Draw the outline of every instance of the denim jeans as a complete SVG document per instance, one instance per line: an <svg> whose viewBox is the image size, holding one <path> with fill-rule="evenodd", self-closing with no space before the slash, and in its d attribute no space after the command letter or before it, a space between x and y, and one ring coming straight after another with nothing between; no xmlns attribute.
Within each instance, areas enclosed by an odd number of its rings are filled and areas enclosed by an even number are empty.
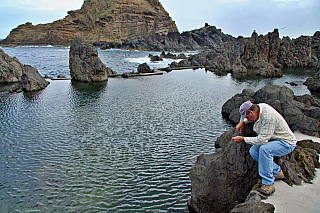
<svg viewBox="0 0 320 213"><path fill-rule="evenodd" d="M274 162L274 156L279 157L283 156L293 151L295 147L282 140L278 140L280 141L270 141L269 143L262 145L253 145L250 149L250 154L253 158L254 160L258 162L258 167L259 175L260 175L262 179L262 183L266 185L272 185L275 179L273 176L279 173L281 169L281 167L275 163Z"/></svg>

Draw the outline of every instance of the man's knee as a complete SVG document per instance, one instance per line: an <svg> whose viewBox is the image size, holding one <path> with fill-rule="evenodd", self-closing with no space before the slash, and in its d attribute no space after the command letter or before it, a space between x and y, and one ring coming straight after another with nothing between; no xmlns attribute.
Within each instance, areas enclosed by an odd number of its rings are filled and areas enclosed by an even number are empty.
<svg viewBox="0 0 320 213"><path fill-rule="evenodd" d="M249 152L250 154L254 159L255 156L259 156L259 146L255 145L254 145L250 148Z"/></svg>

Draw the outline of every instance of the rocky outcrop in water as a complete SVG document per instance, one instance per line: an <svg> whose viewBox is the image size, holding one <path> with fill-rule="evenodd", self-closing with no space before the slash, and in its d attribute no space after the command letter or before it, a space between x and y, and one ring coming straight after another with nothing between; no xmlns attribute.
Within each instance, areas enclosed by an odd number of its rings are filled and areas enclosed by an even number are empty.
<svg viewBox="0 0 320 213"><path fill-rule="evenodd" d="M181 33L177 32L169 32L167 36L155 35L137 37L133 39L128 39L122 43L121 48L128 49L144 50L163 51L174 51L178 52L196 50L213 49L225 42L230 41L235 41L235 38L229 35L224 34L221 30L213 26L206 24L206 26L199 29L194 30Z"/></svg>
<svg viewBox="0 0 320 213"><path fill-rule="evenodd" d="M291 39L288 37L284 37L281 41L277 28L273 32L266 35L258 35L255 31L250 38L237 37L239 38L222 42L214 48L202 52L178 63L174 62L169 66L173 69L184 67L204 67L209 70L214 71L222 70L233 73L246 73L250 69L256 70L256 75L267 77L282 77L281 67L311 67L316 65L320 55L320 32L316 32L313 37L307 36L302 36L296 39Z"/></svg>
<svg viewBox="0 0 320 213"><path fill-rule="evenodd" d="M0 83L9 83L20 82L23 68L23 66L20 62L16 57L12 58L8 55L1 49L0 50L0 75L1 73L0 79Z"/></svg>
<svg viewBox="0 0 320 213"><path fill-rule="evenodd" d="M89 43L98 42L104 43L111 42L120 44L127 39L133 39L138 36L159 35L166 35L170 32L178 32L177 28L174 22L158 0L117 0L85 0L80 10L68 11L68 15L64 18L51 23L34 25L30 23L23 24L12 30L5 40L1 41L1 44L12 45L58 45L69 46L73 38L77 35L83 36Z"/></svg>
<svg viewBox="0 0 320 213"><path fill-rule="evenodd" d="M102 62L98 56L98 52L96 48L92 45L86 42L82 36L76 36L72 41L69 54L69 63L70 73L73 80L85 82L91 82L108 81L108 74L115 74L117 73L110 68L108 68Z"/></svg>
<svg viewBox="0 0 320 213"><path fill-rule="evenodd" d="M50 83L44 79L40 74L37 69L29 65L24 65L24 68L22 72L21 81L21 85L23 90L27 92L37 91L45 88Z"/></svg>
<svg viewBox="0 0 320 213"><path fill-rule="evenodd" d="M315 77L311 77L307 78L305 82L303 84L307 86L310 91L312 91L319 92L320 90L320 62L319 60L315 69L316 73Z"/></svg>
<svg viewBox="0 0 320 213"><path fill-rule="evenodd" d="M191 187L191 198L188 203L190 212L246 212L249 208L251 212L273 212L274 207L265 204L260 200L264 197L255 191L261 183L259 179L257 168L257 164L251 157L249 153L250 145L243 143L238 144L233 141L232 137L239 135L234 128L221 135L216 143L216 147L223 147L216 152L217 153L200 155L190 171ZM293 96L293 92L289 88L273 85L275 86L267 86L255 92L251 90L245 90L240 94L235 95L225 103L222 109L222 114L236 123L239 121L239 108L242 103L247 100L251 100L256 103L263 102L270 104L284 116L290 126L309 133L313 135L319 136L319 118L313 118L305 111L310 111L318 112L320 106L315 99L308 95L299 97ZM300 185L302 181L310 183L315 175L315 168L319 168L319 145L315 145L312 141L300 141L295 150L291 153L275 160L282 168L285 175L285 182L291 185L293 184ZM245 136L255 136L251 125L246 125L242 134ZM310 131L304 128L310 125Z"/></svg>
<svg viewBox="0 0 320 213"><path fill-rule="evenodd" d="M12 58L5 53L1 48L0 51L0 83L17 83L12 89L11 91L14 92L24 91L28 92L37 91L45 88L50 83L44 79L39 73L37 69L29 65L25 65L21 64L17 58Z"/></svg>

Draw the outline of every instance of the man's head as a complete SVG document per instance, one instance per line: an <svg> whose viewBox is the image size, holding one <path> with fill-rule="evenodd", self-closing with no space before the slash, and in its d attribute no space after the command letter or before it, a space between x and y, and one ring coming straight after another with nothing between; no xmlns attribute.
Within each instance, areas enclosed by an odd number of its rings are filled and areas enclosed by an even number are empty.
<svg viewBox="0 0 320 213"><path fill-rule="evenodd" d="M254 121L258 120L260 111L258 106L256 104L252 104L252 103L250 100L245 102L240 106L240 110L239 110L241 115L240 122L242 122L246 117L248 120L249 121Z"/></svg>

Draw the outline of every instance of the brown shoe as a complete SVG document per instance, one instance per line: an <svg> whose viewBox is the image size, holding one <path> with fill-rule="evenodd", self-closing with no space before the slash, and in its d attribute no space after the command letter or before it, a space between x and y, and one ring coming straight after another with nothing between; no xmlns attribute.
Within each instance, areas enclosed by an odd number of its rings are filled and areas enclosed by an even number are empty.
<svg viewBox="0 0 320 213"><path fill-rule="evenodd" d="M275 178L275 180L281 180L285 179L285 177L281 169L280 171L277 175L273 175Z"/></svg>
<svg viewBox="0 0 320 213"><path fill-rule="evenodd" d="M262 193L264 195L268 196L274 193L275 192L275 188L274 183L272 185L268 185L262 184L261 188L257 190L259 191L258 192Z"/></svg>

